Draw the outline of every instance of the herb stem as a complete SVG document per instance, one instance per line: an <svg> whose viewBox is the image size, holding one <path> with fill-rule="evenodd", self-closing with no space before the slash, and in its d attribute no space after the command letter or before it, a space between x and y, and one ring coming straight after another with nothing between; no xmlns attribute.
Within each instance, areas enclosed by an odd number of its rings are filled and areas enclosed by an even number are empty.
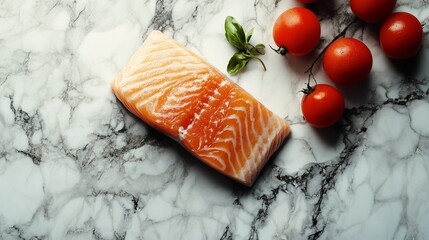
<svg viewBox="0 0 429 240"><path fill-rule="evenodd" d="M256 60L260 60L259 61L262 65L265 71L267 70L267 69L263 61L261 61L263 60L258 57L253 55L249 56L252 58L258 59Z"/></svg>

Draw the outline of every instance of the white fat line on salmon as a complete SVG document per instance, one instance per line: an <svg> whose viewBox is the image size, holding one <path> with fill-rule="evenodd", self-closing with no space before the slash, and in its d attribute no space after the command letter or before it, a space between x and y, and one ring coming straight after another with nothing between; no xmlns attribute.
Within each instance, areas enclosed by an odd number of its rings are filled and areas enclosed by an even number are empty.
<svg viewBox="0 0 429 240"><path fill-rule="evenodd" d="M167 99L166 104L165 104L161 106L162 110L166 110L179 109L183 108L193 103L192 101L177 101L178 98L175 99L174 97L167 97ZM199 94L195 93L197 94L193 94L187 95L186 99L190 99L199 96Z"/></svg>
<svg viewBox="0 0 429 240"><path fill-rule="evenodd" d="M183 72L192 72L194 71L199 73L204 74L204 70L199 68L202 65L190 64L186 64L186 67L181 66L167 61L162 61L165 63L162 65L158 64L160 65L153 66L150 64L145 64L141 66L138 70L134 71L126 71L127 75L126 74L127 79L133 78L138 80L139 81L142 79L148 79L160 77L161 76L162 78L164 74L168 74L170 71L170 74L175 74L179 74ZM175 72L171 73L171 71Z"/></svg>
<svg viewBox="0 0 429 240"><path fill-rule="evenodd" d="M279 132L281 129L281 125L280 127L278 123L273 125L277 125L274 131L270 134L269 135L267 131L265 131L266 134L261 135L260 139L259 137L257 144L256 142L252 151L255 155L258 155L258 157L246 162L247 163L245 167L244 166L243 171L248 172L252 172L252 169L256 169L259 171L265 163L261 161L265 158L265 162L269 160L267 159L271 156L272 152L272 146L271 146L275 141L278 136L279 138ZM272 124L275 119L276 121L277 116L272 116L270 119L269 123ZM255 159L260 159L262 160L256 163ZM267 144L267 143L271 143L272 144Z"/></svg>
<svg viewBox="0 0 429 240"><path fill-rule="evenodd" d="M252 131L254 136L258 136L258 134L255 127L255 123L254 110L254 104L251 104L250 107L250 118ZM255 103L258 104L260 103Z"/></svg>
<svg viewBox="0 0 429 240"><path fill-rule="evenodd" d="M173 96L167 99L166 102L167 103L165 107L168 109L171 108L167 105L180 106L184 99L186 103L187 104L194 104L194 98L199 96L199 93L192 93L194 94L190 94L185 97L181 98L178 98Z"/></svg>
<svg viewBox="0 0 429 240"><path fill-rule="evenodd" d="M175 87L175 92L180 93L185 93L199 91L199 93L202 88L202 86L200 85L195 85L191 87L186 87L180 86L176 88ZM192 81L192 84L203 83L203 81Z"/></svg>
<svg viewBox="0 0 429 240"><path fill-rule="evenodd" d="M124 70L130 75L135 75L144 72L148 72L148 70L152 70L163 69L167 68L171 65L180 60L183 61L183 57L186 61L186 59L192 59L188 56L182 55L184 56L177 56L159 59L154 59L148 62L147 59L142 59L142 61L134 64ZM198 63L193 63L188 61L188 62L181 63L184 65L187 64L196 64ZM150 75L151 73L147 74Z"/></svg>
<svg viewBox="0 0 429 240"><path fill-rule="evenodd" d="M215 95L221 95L219 91L217 90L219 89L215 89L214 92Z"/></svg>
<svg viewBox="0 0 429 240"><path fill-rule="evenodd" d="M262 132L257 135L258 136L258 140L254 145L252 148L252 152L251 156L254 158L249 161L246 161L246 166L244 170L249 172L249 169L256 168L260 168L258 167L260 166L255 164L255 159L262 159L265 154L264 152L266 151L265 146L266 148L265 138L268 134L267 130L266 128L262 128ZM261 125L259 126L266 126L262 116L265 112L266 115L266 112L261 110L261 104L258 104L259 118ZM261 146L265 147L260 152L259 150Z"/></svg>
<svg viewBox="0 0 429 240"><path fill-rule="evenodd" d="M253 104L248 101L245 102L248 103L248 109L250 109L250 110L245 112L246 114L246 120L248 119L251 123L252 133L252 137L257 139L260 134L256 131L254 124L253 109L254 111L254 104ZM250 132L248 128L248 121L246 121L246 136L248 137L249 149L253 149L254 146L252 146L250 138ZM255 159L255 155L253 151L251 151L250 155L247 157L250 159ZM248 115L249 112L249 117Z"/></svg>
<svg viewBox="0 0 429 240"><path fill-rule="evenodd" d="M167 126L168 125L170 124L165 121L171 121L171 119L177 119L176 116L182 116L186 115L186 112L184 111L178 113L166 112L160 112L156 111L158 112L152 112L152 115L158 119L155 119ZM152 109L156 109L156 106L153 104L151 103L146 106L148 107L152 107Z"/></svg>
<svg viewBox="0 0 429 240"><path fill-rule="evenodd" d="M210 153L213 150L215 150L226 153L227 157L227 160L229 165L233 172L234 176L238 176L237 170L235 169L232 158L231 157L231 153L227 148L215 147L206 147L201 151L205 151ZM233 141L233 139L231 138L226 138L221 142ZM235 156L236 158L238 157L236 156ZM235 151L234 152L235 154Z"/></svg>
<svg viewBox="0 0 429 240"><path fill-rule="evenodd" d="M198 149L201 149L202 143L202 139L200 136L198 139Z"/></svg>
<svg viewBox="0 0 429 240"><path fill-rule="evenodd" d="M137 98L145 99L137 103L141 106L146 104L149 102L155 100L153 99L158 99L164 95L166 91L169 91L174 89L181 83L177 82L172 84L166 84L168 85L161 89L154 89L160 91L156 91L156 93L149 96L144 96L154 92L152 91L150 92L146 89L140 89L142 90L136 92L129 96L130 101L132 101Z"/></svg>
<svg viewBox="0 0 429 240"><path fill-rule="evenodd" d="M221 83L220 82L219 87L223 87L228 84L230 84L230 81L226 79L223 79Z"/></svg>
<svg viewBox="0 0 429 240"><path fill-rule="evenodd" d="M182 126L180 126L178 130L178 133L179 139L182 143L183 141L186 137L187 133L187 129L186 129Z"/></svg>
<svg viewBox="0 0 429 240"><path fill-rule="evenodd" d="M244 133L248 149L251 149L251 142L249 134L248 119L248 110L246 107L242 106L241 107L237 107L231 108L234 110L238 112L243 112L245 115L244 119L243 117L244 122L244 126L245 128ZM240 121L240 135L241 133L241 125L242 121ZM241 146L244 146L244 144L241 144ZM244 142L243 139L242 137L242 142ZM245 157L248 157L246 154L245 155ZM240 118L239 120L241 120ZM244 147L243 148L244 150Z"/></svg>
<svg viewBox="0 0 429 240"><path fill-rule="evenodd" d="M148 69L154 69L162 67L165 67L171 64L177 63L185 67L196 65L200 66L204 64L200 61L196 61L196 60L193 56L187 55L180 55L176 56L170 56L166 58L158 58L150 59L150 61L147 60L149 59L142 59L140 63L137 63L131 66L134 71L129 71L133 73L136 72L141 72L137 70Z"/></svg>
<svg viewBox="0 0 429 240"><path fill-rule="evenodd" d="M169 63L165 66L155 67L147 66L147 64L141 66L142 71L134 74L127 72L127 76L136 78L140 80L141 78L153 79L170 75L184 75L185 73L189 73L186 75L191 75L192 73L196 74L200 74L202 75L207 74L206 70L204 69L205 65L203 64L193 64L189 63L185 64L180 64L173 62L174 63Z"/></svg>
<svg viewBox="0 0 429 240"><path fill-rule="evenodd" d="M214 160L220 164L222 169L219 169L223 171L226 169L226 165L222 158L212 153L214 152L208 152L208 154L200 154L199 153L200 157L204 158L209 162L211 161L208 159L212 159Z"/></svg>
<svg viewBox="0 0 429 240"><path fill-rule="evenodd" d="M186 127L186 128L182 126L179 127L178 132L179 140L183 141L186 137L188 130L192 129L195 123L195 119L199 119L199 115L198 113L194 113L194 117L190 123ZM199 142L201 145L201 136ZM184 113L186 113L185 111Z"/></svg>
<svg viewBox="0 0 429 240"><path fill-rule="evenodd" d="M159 108L164 111L169 110L179 110L188 106L193 102L187 101L189 102L185 102L181 104L164 104Z"/></svg>
<svg viewBox="0 0 429 240"><path fill-rule="evenodd" d="M197 70L190 69L185 71L181 71L177 73L173 73L153 75L149 74L150 78L145 76L146 72L134 75L129 75L124 73L124 77L122 79L122 86L127 88L133 88L142 86L147 85L153 85L154 88L160 85L160 83L166 83L175 82L180 83L179 79L188 79L192 78L195 74L196 75L201 73ZM145 77L147 77L143 82L141 79Z"/></svg>
<svg viewBox="0 0 429 240"><path fill-rule="evenodd" d="M129 103L124 95L124 92L114 84L113 88L116 89L115 94L120 101L132 112L136 115L139 115L136 113L140 113L141 115L141 111L132 104Z"/></svg>
<svg viewBox="0 0 429 240"><path fill-rule="evenodd" d="M150 45L145 48L148 51L152 52L161 51L167 49L171 51L178 52L188 52L187 50L174 40L169 37L164 37L162 38L161 38L153 40L151 39L155 44Z"/></svg>
<svg viewBox="0 0 429 240"><path fill-rule="evenodd" d="M235 128L231 126L226 126L222 132L231 132L232 134L232 138L224 139L223 143L226 140L232 140L230 141L233 147L233 149L237 149L237 135L236 130ZM236 170L242 169L241 168L243 167L240 161L241 158L239 157L238 152L239 151L233 151L235 157L234 160L238 163L239 167L240 168ZM232 163L232 158L231 161Z"/></svg>
<svg viewBox="0 0 429 240"><path fill-rule="evenodd" d="M218 99L212 96L209 96L208 100L210 101L214 101Z"/></svg>
<svg viewBox="0 0 429 240"><path fill-rule="evenodd" d="M198 113L194 113L194 117L193 121L201 119L200 118L202 113L203 113L207 110L203 109L200 109L202 110Z"/></svg>
<svg viewBox="0 0 429 240"><path fill-rule="evenodd" d="M244 147L244 140L242 128L242 124L241 119L235 114L233 114L229 116L226 118L230 120L234 120L236 121L236 125L238 125L239 126L235 128L238 128L239 138L236 138L236 141L239 141L240 148L243 158L246 158L246 155Z"/></svg>
<svg viewBox="0 0 429 240"><path fill-rule="evenodd" d="M162 84L170 84L176 81L174 81L174 77L166 78L156 78L146 79L145 81L141 81L140 77L133 76L126 79L124 76L124 81L123 88L128 91L137 90L149 92L149 90L160 88L161 83ZM185 73L183 76L177 77L179 79L187 79L189 78Z"/></svg>
<svg viewBox="0 0 429 240"><path fill-rule="evenodd" d="M144 49L144 51L140 54L144 56L143 61L148 60L162 58L160 59L165 58L170 56L181 55L179 56L189 55L189 53L183 49L179 49L174 47L175 44L170 44L170 47L168 43L161 45L164 47L160 48L154 48L150 46Z"/></svg>
<svg viewBox="0 0 429 240"><path fill-rule="evenodd" d="M150 45L146 47L156 46L156 49L165 45L165 42L169 42L173 40L159 31L155 30L156 31L153 31L148 35L146 40L144 41L143 46L146 42L148 45L150 41Z"/></svg>
<svg viewBox="0 0 429 240"><path fill-rule="evenodd" d="M259 116L259 121L262 129L265 129L262 127L267 125L266 124L263 118L263 114L268 114L264 111L262 111L262 107L261 104L258 104L258 112L260 113Z"/></svg>
<svg viewBox="0 0 429 240"><path fill-rule="evenodd" d="M179 133L178 134L180 139L183 140L185 139L187 134L188 130L193 128L194 122L200 118L201 114L205 112L207 108L210 108L210 104L204 103L203 104L204 108L201 109L198 113L194 113L194 118L193 118L188 126L186 126L186 130L182 125L179 129ZM200 86L191 86L191 88L183 87L178 86L180 87L177 88L183 88L183 91L198 90L202 89L201 88ZM205 81L208 80L208 76L204 75L203 78L198 79L201 81ZM211 95L209 97L209 101L213 101L218 100ZM198 148L201 148L203 144L200 138ZM188 94L187 96L182 98L177 98L181 100L188 98ZM224 109L219 110L223 113ZM217 126L218 122L213 123ZM229 102L227 102L226 105L229 105ZM193 85L196 83L192 81ZM148 99L147 101L152 101ZM214 93L215 95L215 90ZM154 111L156 110L155 108Z"/></svg>

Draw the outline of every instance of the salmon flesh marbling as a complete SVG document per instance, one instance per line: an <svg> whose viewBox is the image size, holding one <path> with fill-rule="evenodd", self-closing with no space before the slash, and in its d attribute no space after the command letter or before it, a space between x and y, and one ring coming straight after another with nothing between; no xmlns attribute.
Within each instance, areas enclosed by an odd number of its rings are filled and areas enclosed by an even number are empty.
<svg viewBox="0 0 429 240"><path fill-rule="evenodd" d="M151 126L178 141L191 153L203 162L225 175L247 186L252 185L259 172L271 156L279 147L290 132L290 127L286 120L275 115L241 87L233 82L204 60L171 38L158 31L153 31L114 80L112 86L114 93L127 109Z"/></svg>

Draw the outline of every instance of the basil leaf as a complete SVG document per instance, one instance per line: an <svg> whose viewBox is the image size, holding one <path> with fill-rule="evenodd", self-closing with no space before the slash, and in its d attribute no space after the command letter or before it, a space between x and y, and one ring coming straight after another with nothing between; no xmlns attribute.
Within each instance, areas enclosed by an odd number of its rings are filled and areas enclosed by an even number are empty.
<svg viewBox="0 0 429 240"><path fill-rule="evenodd" d="M245 53L239 52L233 55L229 61L227 68L228 73L232 75L235 74L244 68L247 64L251 58L246 55Z"/></svg>
<svg viewBox="0 0 429 240"><path fill-rule="evenodd" d="M250 43L249 42L253 34L254 30L253 28L247 33L246 42L246 43Z"/></svg>
<svg viewBox="0 0 429 240"><path fill-rule="evenodd" d="M263 44L258 44L254 47L259 50L260 49L265 49L265 45Z"/></svg>
<svg viewBox="0 0 429 240"><path fill-rule="evenodd" d="M246 47L246 39L244 31L242 27L232 16L228 16L225 20L225 35L228 42L235 47L243 51Z"/></svg>
<svg viewBox="0 0 429 240"><path fill-rule="evenodd" d="M224 23L225 31L225 36L228 42L236 48L238 49L238 52L233 55L230 59L227 66L227 72L230 74L235 74L243 69L252 58L258 60L262 65L265 71L266 67L264 63L257 55L261 55L265 54L265 45L261 44L254 45L250 44L250 40L254 32L253 28L245 34L242 26L231 16L227 16Z"/></svg>
<svg viewBox="0 0 429 240"><path fill-rule="evenodd" d="M264 55L265 53L265 45L261 44L257 44L257 45L253 47L253 46L248 50L250 54L251 55L255 55L253 56L260 55Z"/></svg>
<svg viewBox="0 0 429 240"><path fill-rule="evenodd" d="M266 54L265 53L265 45L263 44L257 44L255 47L258 53L262 55Z"/></svg>

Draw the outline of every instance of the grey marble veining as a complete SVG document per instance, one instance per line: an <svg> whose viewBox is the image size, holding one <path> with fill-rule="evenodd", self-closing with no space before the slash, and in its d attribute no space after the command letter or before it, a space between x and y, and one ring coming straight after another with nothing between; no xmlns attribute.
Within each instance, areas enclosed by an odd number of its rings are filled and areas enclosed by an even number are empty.
<svg viewBox="0 0 429 240"><path fill-rule="evenodd" d="M300 109L301 95L296 93L305 85L307 76L304 72L321 50L353 17L346 1L319 1L310 8L319 15L322 26L322 45L312 54L302 58L282 57L269 50L263 58L269 70L263 71L258 62L251 62L243 73L231 77L270 109L291 122L292 135L267 165L252 188L245 188L227 179L200 163L175 142L148 127L129 113L115 98L109 84L152 29L161 30L187 46L223 72L234 50L225 41L223 23L226 15L233 15L246 29L255 28L253 41L273 45L271 30L276 17L285 10L299 4L294 1L209 1L177 0L41 1L0 1L0 239L429 239L429 126L428 39L429 6L427 1L398 1L396 10L414 13L424 25L425 37L424 45L418 56L407 62L391 61L384 56L379 46L376 27L359 24L353 25L346 34L364 40L373 53L374 63L369 79L363 84L353 87L340 87L346 98L346 109L341 123L331 129L315 130L304 121ZM320 65L316 64L314 73L319 82L330 83Z"/></svg>

